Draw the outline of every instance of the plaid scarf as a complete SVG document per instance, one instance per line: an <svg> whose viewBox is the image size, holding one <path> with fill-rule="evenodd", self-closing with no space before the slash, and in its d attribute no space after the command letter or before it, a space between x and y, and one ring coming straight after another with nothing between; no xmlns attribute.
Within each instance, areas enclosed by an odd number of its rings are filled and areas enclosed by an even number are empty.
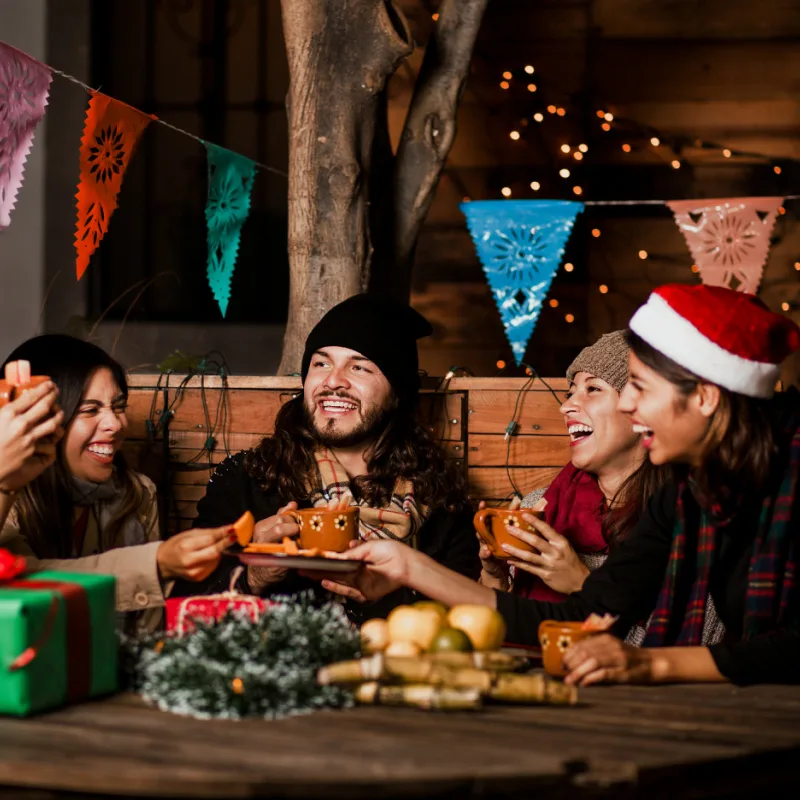
<svg viewBox="0 0 800 800"><path fill-rule="evenodd" d="M388 506L381 508L370 507L362 500L357 502L353 499L350 504L360 506L359 521L359 535L362 540L381 538L403 541L416 545L416 536L429 514L429 508L416 503L412 481L404 479L397 479ZM330 500L339 499L348 493L354 497L346 471L329 449L321 448L314 453L317 468L316 483L308 486L311 505L315 507L326 507Z"/></svg>
<svg viewBox="0 0 800 800"><path fill-rule="evenodd" d="M768 494L762 505L748 573L743 634L745 641L782 624L795 591L796 532L800 523L798 504L798 477L800 473L800 428L794 415L784 433L791 441L788 462L776 494ZM696 575L685 616L675 645L698 646L702 641L711 568L713 563L717 530L720 524L713 508L709 510L701 506L698 536ZM679 487L676 524L664 583L644 641L644 647L665 646L680 572L685 557L686 537L684 497L688 484L684 482Z"/></svg>

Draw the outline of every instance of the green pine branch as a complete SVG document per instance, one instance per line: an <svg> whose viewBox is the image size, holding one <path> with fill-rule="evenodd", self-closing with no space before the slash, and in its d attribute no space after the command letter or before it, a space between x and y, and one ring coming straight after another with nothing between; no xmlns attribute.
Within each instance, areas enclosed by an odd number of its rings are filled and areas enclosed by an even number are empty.
<svg viewBox="0 0 800 800"><path fill-rule="evenodd" d="M162 710L200 718L230 718L259 717L271 719L310 712L324 708L338 708L352 705L352 694L337 687L317 686L316 673L321 666L356 657L359 651L359 634L349 621L340 605L331 603L315 607L306 595L295 598L281 598L256 621L252 621L246 611L230 611L220 622L195 621L195 631L181 636L151 637L145 640L123 642L123 662L129 685L148 701Z"/></svg>

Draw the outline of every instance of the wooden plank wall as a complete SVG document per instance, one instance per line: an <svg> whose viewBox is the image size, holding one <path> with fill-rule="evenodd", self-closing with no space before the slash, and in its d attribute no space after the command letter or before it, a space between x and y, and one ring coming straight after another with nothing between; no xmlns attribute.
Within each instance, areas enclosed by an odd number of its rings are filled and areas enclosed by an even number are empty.
<svg viewBox="0 0 800 800"><path fill-rule="evenodd" d="M151 477L158 484L162 498L162 517L169 519L169 530L187 529L196 515L195 508L216 465L228 455L252 446L272 430L278 408L300 390L299 378L277 377L230 377L224 389L220 377L185 380L185 376L140 374L130 376L129 434L125 449L132 465ZM419 412L451 458L466 471L473 499L498 503L510 497L514 486L523 493L547 485L569 458L568 439L559 410L559 402L538 378L528 387L522 378L457 378L424 388ZM545 379L561 399L566 388L564 379ZM512 418L517 424L514 435L506 439L505 432Z"/></svg>

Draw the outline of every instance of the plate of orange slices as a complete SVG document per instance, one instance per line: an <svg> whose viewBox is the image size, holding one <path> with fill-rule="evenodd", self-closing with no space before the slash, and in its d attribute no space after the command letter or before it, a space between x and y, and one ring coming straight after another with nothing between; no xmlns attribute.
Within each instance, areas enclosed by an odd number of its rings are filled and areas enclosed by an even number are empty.
<svg viewBox="0 0 800 800"><path fill-rule="evenodd" d="M237 541L241 549L229 549L224 552L228 555L237 558L246 566L294 568L312 571L346 573L355 572L363 562L342 558L342 554L317 548L304 549L299 547L297 541L285 536L281 542L263 543L253 542L254 516L247 510L233 526Z"/></svg>

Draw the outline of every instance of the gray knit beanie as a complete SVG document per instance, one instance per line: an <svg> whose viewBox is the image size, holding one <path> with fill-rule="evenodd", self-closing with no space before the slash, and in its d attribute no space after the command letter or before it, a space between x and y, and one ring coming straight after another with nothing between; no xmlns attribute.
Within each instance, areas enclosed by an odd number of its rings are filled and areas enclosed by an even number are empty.
<svg viewBox="0 0 800 800"><path fill-rule="evenodd" d="M583 349L569 367L566 373L568 380L572 381L578 372L586 372L605 381L617 391L621 393L628 379L628 360L629 348L625 340L625 331L620 330L602 336L599 340L592 345Z"/></svg>

